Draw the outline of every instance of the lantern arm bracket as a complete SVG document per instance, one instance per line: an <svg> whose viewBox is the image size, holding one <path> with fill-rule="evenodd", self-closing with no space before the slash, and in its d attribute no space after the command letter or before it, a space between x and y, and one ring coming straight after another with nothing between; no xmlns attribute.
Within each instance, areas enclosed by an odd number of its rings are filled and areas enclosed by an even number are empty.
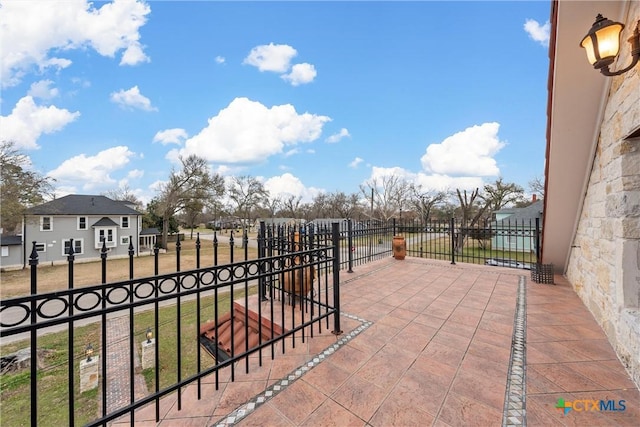
<svg viewBox="0 0 640 427"><path fill-rule="evenodd" d="M624 68L616 71L610 71L608 64L600 69L601 73L606 76L617 76L622 74L632 69L638 62L640 58L640 20L638 22L632 36L628 40L631 45L631 54L632 60L631 64Z"/></svg>

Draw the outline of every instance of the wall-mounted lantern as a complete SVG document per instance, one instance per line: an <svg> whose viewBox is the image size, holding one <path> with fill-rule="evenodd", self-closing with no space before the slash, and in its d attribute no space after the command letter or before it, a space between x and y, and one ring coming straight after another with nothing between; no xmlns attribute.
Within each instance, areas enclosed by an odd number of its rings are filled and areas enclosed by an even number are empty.
<svg viewBox="0 0 640 427"><path fill-rule="evenodd" d="M620 50L620 34L624 28L624 24L612 21L598 14L596 20L591 28L580 44L586 51L588 61L605 76L616 76L624 73L630 70L637 64L640 57L640 20L637 24L632 36L628 40L631 45L631 51L632 61L630 65L617 71L610 71L609 67L615 60Z"/></svg>

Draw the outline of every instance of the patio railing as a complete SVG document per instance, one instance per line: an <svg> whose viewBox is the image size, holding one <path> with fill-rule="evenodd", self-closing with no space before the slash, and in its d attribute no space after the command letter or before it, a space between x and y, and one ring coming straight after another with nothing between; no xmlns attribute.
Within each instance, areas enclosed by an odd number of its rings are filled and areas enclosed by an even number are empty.
<svg viewBox="0 0 640 427"><path fill-rule="evenodd" d="M68 255L68 290L38 293L38 254L34 245L29 262L31 287L30 295L0 301L0 338L26 335L30 341L30 422L32 426L48 424L47 415L37 403L41 398L67 405L67 422L71 427L76 424L103 425L129 413L131 426L135 424L135 410L154 402L158 421L160 398L177 391L178 410L182 406L180 389L192 383L197 383L199 399L203 377L214 374L217 389L220 369L229 367L232 382L239 362L244 360L245 372L249 372L249 355L258 352L258 364L262 365L263 349L271 349L271 358L275 357L277 343L289 337L295 347L296 340L305 341L305 335L331 329L335 333L340 333L339 280L340 261L339 252L340 231L337 222L322 235L298 230L283 230L270 234L264 225L258 238L258 259L234 261L234 246L231 240L230 264L200 267L200 239L196 240L197 268L181 272L180 263L181 242L176 243L176 273L158 274L158 248L154 251L155 273L152 277L134 278L134 250L129 246L129 280L106 284L107 248L103 247L101 259L102 284L74 288L74 256L72 243ZM67 345L65 359L67 375L64 396L41 396L39 392L41 381L38 363L38 346L42 334L51 329L63 329ZM109 323L115 317L126 320L128 331L126 338L128 386L126 404L113 409L107 391L107 384L116 378L107 363L112 347L107 340ZM81 396L77 374L82 364L92 360L99 361L99 385L96 400L100 402L97 419L77 419L77 403ZM229 349L215 349L221 337L223 317L237 303L244 307L241 321L233 332L249 337L250 311L255 310L258 341L252 345L246 339L240 346L232 337ZM154 389L140 397L135 386L139 362L136 357L146 336L148 343L153 338L155 349L151 367L146 370ZM208 321L212 325L215 361L201 351L202 324ZM76 328L86 323L96 327L99 342L87 343L75 336ZM188 324L183 318L185 307L195 305L195 322ZM195 362L186 362L183 353L188 345L196 346ZM150 314L151 324L141 324L138 315ZM175 371L168 374L161 372L164 364L175 365ZM217 260L217 242L214 238L214 260ZM173 352L161 351L165 347L175 348Z"/></svg>

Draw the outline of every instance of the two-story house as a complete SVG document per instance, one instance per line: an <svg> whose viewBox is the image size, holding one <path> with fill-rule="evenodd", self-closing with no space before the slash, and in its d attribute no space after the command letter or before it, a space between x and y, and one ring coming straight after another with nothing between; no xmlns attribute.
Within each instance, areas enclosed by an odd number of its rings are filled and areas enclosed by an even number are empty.
<svg viewBox="0 0 640 427"><path fill-rule="evenodd" d="M142 220L141 213L135 210L129 202L115 201L104 196L94 195L68 195L28 209L24 215L23 232L24 251L22 263L27 264L32 250L33 241L35 242L40 262L54 262L66 261L71 244L77 261L99 258L104 241L110 258L128 256L130 243L136 256L139 253L139 237L142 230Z"/></svg>

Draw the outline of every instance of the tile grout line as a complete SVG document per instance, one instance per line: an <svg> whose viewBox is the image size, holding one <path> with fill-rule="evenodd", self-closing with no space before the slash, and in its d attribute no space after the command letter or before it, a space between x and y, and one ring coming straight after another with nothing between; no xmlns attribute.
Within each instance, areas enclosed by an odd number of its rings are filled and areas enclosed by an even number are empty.
<svg viewBox="0 0 640 427"><path fill-rule="evenodd" d="M283 378L236 409L227 415L222 417L219 422L212 424L217 427L224 427L233 426L246 417L260 406L273 398L278 394L284 390L309 371L322 362L330 355L346 344L362 332L369 328L373 323L357 316L342 312L340 313L344 316L362 323L357 327L333 344L329 346L319 353L297 368L293 370Z"/></svg>
<svg viewBox="0 0 640 427"><path fill-rule="evenodd" d="M503 427L516 426L526 427L526 280L525 276L520 276L518 286L518 291L515 316L514 317L514 326L508 372L502 425Z"/></svg>

